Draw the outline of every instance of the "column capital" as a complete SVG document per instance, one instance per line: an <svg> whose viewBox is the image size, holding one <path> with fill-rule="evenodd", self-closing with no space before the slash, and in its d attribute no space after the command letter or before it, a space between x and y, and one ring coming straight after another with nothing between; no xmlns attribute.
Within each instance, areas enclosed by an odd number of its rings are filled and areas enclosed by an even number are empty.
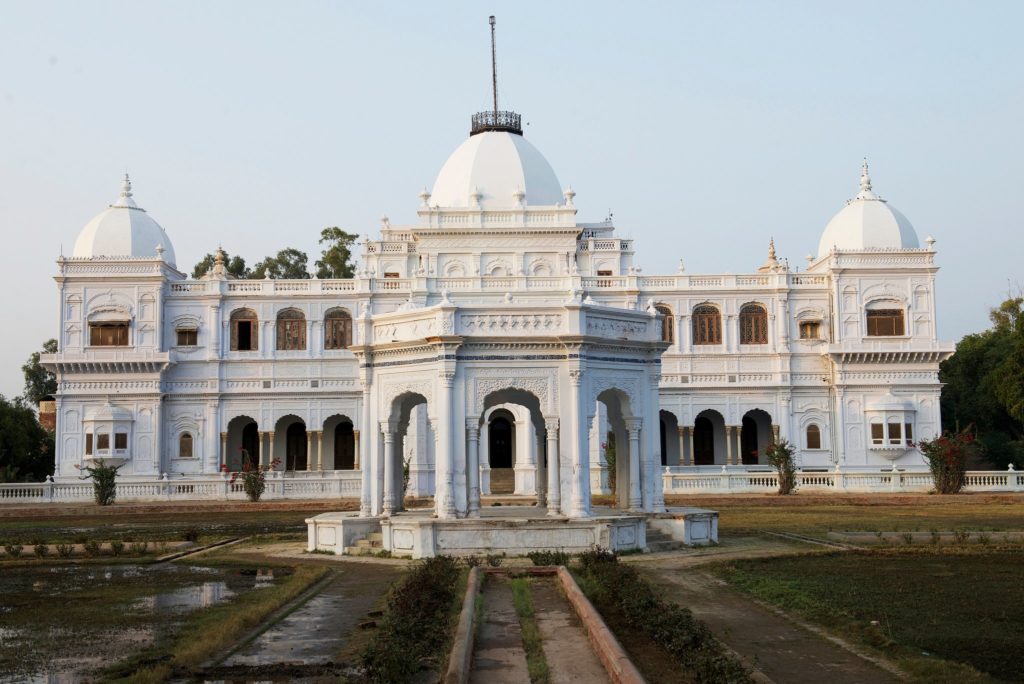
<svg viewBox="0 0 1024 684"><path fill-rule="evenodd" d="M683 425L679 425L678 427L677 425L677 434L680 436L684 436L688 427L688 426Z"/></svg>
<svg viewBox="0 0 1024 684"><path fill-rule="evenodd" d="M358 439L360 435L360 430L356 429L353 429L353 435L355 439Z"/></svg>
<svg viewBox="0 0 1024 684"><path fill-rule="evenodd" d="M569 378L571 383L574 387L578 387L581 385L583 376L583 369L569 369Z"/></svg>
<svg viewBox="0 0 1024 684"><path fill-rule="evenodd" d="M641 429L643 423L643 419L638 417L631 417L623 419L627 429L630 433L637 432Z"/></svg>
<svg viewBox="0 0 1024 684"><path fill-rule="evenodd" d="M438 372L438 376L442 383L445 388L451 388L454 386L454 382L456 374L455 370L443 370Z"/></svg>
<svg viewBox="0 0 1024 684"><path fill-rule="evenodd" d="M475 418L466 419L466 429L470 439L475 439L479 436L480 428L479 423Z"/></svg>
<svg viewBox="0 0 1024 684"><path fill-rule="evenodd" d="M560 419L557 417L544 417L545 425L548 430L553 430L557 431L559 428Z"/></svg>

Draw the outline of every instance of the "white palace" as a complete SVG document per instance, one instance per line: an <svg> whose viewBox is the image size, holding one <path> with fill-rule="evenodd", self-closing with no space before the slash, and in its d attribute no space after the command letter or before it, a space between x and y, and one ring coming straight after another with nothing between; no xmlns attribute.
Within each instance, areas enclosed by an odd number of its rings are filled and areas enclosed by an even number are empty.
<svg viewBox="0 0 1024 684"><path fill-rule="evenodd" d="M936 334L934 239L921 244L909 220L874 192L865 162L858 191L827 224L804 272L792 272L770 245L766 261L740 274L642 274L635 265L636 241L619 237L612 222L578 223L573 190L562 185L546 159L522 134L519 116L512 112L491 111L473 116L470 135L443 164L431 190L420 192L416 224L398 227L383 219L378 239L365 239L357 277L341 280L237 280L226 272L222 257L204 278L191 281L181 269L168 234L135 200L127 176L118 199L84 226L71 257L58 259L59 351L43 360L58 375L56 484L78 482L78 467L94 459L123 463L123 482L171 482L185 496L239 468L243 453L264 464L280 460L272 481L284 491L359 498L362 516L387 516L402 507L403 464L408 464L408 495L433 498L438 518L475 517L489 492L532 497L554 515L583 518L591 514L591 494L608 493L612 479L620 508L647 512L663 510L665 492L728 475L765 473L765 447L775 438L790 440L803 473L921 471L925 464L911 442L940 431L938 364L954 350ZM606 457L614 444L614 477Z"/></svg>

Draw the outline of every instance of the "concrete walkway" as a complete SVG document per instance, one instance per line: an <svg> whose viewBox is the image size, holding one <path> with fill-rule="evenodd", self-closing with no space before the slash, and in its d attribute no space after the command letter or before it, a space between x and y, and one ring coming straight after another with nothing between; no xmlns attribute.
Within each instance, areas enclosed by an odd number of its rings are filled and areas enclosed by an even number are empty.
<svg viewBox="0 0 1024 684"><path fill-rule="evenodd" d="M483 608L475 642L469 680L471 684L530 684L519 619L514 608L511 586L508 580L498 577L488 577L485 583L482 594Z"/></svg>
<svg viewBox="0 0 1024 684"><path fill-rule="evenodd" d="M751 600L722 581L681 558L666 557L665 560L639 564L637 568L658 586L663 588L665 597L688 608L711 628L719 639L768 679L779 684L868 684L897 682L901 679L869 660L835 643L823 634L807 629L782 615Z"/></svg>
<svg viewBox="0 0 1024 684"><path fill-rule="evenodd" d="M542 636L542 647L549 670L551 684L600 683L609 681L607 673L592 647L575 612L554 580L546 578L531 581L531 590L536 622Z"/></svg>

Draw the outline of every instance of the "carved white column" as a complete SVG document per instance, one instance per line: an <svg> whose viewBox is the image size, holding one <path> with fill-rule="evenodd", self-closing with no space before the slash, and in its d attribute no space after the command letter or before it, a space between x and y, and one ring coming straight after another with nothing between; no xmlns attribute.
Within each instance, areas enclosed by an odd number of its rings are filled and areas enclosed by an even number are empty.
<svg viewBox="0 0 1024 684"><path fill-rule="evenodd" d="M686 434L687 428L684 426L678 426L677 430L679 445L679 465L690 465L690 457L685 448L686 444Z"/></svg>
<svg viewBox="0 0 1024 684"><path fill-rule="evenodd" d="M475 418L466 420L466 427L468 443L467 461L468 493L468 517L480 517L480 494L479 479L480 475L479 462L479 427Z"/></svg>
<svg viewBox="0 0 1024 684"><path fill-rule="evenodd" d="M725 435L726 439L727 453L726 463L730 465L734 464L734 455L733 447L735 426L726 426L725 430L726 434Z"/></svg>
<svg viewBox="0 0 1024 684"><path fill-rule="evenodd" d="M375 431L371 430L370 413L370 380L361 378L363 392L361 409L361 418L362 430L360 434L369 437L365 440L361 440L357 435L357 445L363 449L362 453L357 451L356 459L361 467L360 517L369 517L373 514L372 497L372 485L376 470L373 463L368 457L371 445L378 442Z"/></svg>
<svg viewBox="0 0 1024 684"><path fill-rule="evenodd" d="M274 453L275 437L275 431L267 431L268 439L268 465L273 461L275 457ZM281 469L283 470L283 466Z"/></svg>
<svg viewBox="0 0 1024 684"><path fill-rule="evenodd" d="M258 433L259 443L259 462L260 466L264 466L268 465L270 461L269 454L269 447L266 443L266 437L268 433L265 431L261 431Z"/></svg>
<svg viewBox="0 0 1024 684"><path fill-rule="evenodd" d="M220 355L221 343L221 325L219 319L219 304L211 304L209 308L209 318L210 340L208 347L207 359L211 360L216 359Z"/></svg>
<svg viewBox="0 0 1024 684"><path fill-rule="evenodd" d="M546 418L547 444L547 455L548 459L547 468L547 499L548 515L556 516L561 514L560 507L561 503L560 496L559 440L558 436L559 418Z"/></svg>
<svg viewBox="0 0 1024 684"><path fill-rule="evenodd" d="M221 458L220 463L223 464L227 463L227 450L228 432L220 432L221 438Z"/></svg>
<svg viewBox="0 0 1024 684"><path fill-rule="evenodd" d="M315 454L312 447L314 432L308 429L306 433L307 441L307 459L306 468L307 472L314 470L314 466Z"/></svg>
<svg viewBox="0 0 1024 684"><path fill-rule="evenodd" d="M323 471L323 431L321 430L316 431L317 447L317 456L316 471Z"/></svg>
<svg viewBox="0 0 1024 684"><path fill-rule="evenodd" d="M435 495L436 511L439 518L457 518L454 487L454 445L451 415L452 393L455 376L455 371L440 371L439 378L440 395L437 404L438 417L436 433L439 447L435 452L439 466L438 475L441 481L436 488L443 491L442 498Z"/></svg>
<svg viewBox="0 0 1024 684"><path fill-rule="evenodd" d="M544 440L543 436L539 431L535 431L536 443L536 488L537 502L538 506L545 506L546 497L546 468L544 460Z"/></svg>
<svg viewBox="0 0 1024 684"><path fill-rule="evenodd" d="M628 433L629 447L629 493L628 504L630 510L639 510L642 506L640 467L640 432L642 420L638 418L629 418L625 420Z"/></svg>
<svg viewBox="0 0 1024 684"><path fill-rule="evenodd" d="M360 437L360 430L354 428L353 432L354 450L354 461L353 470L361 470ZM335 464L335 468L337 468L337 464Z"/></svg>
<svg viewBox="0 0 1024 684"><path fill-rule="evenodd" d="M689 465L696 465L695 451L694 444L694 438L695 426L687 426L688 438L690 461Z"/></svg>
<svg viewBox="0 0 1024 684"><path fill-rule="evenodd" d="M583 396L584 390L583 373L582 369L571 369L569 373L571 386L572 424L572 440L569 446L572 462L572 486L570 516L578 518L590 517L589 432L590 424L589 408Z"/></svg>
<svg viewBox="0 0 1024 684"><path fill-rule="evenodd" d="M394 474L395 465L394 460L394 432L388 421L381 421L380 427L384 440L383 506L382 515L388 517L395 511Z"/></svg>

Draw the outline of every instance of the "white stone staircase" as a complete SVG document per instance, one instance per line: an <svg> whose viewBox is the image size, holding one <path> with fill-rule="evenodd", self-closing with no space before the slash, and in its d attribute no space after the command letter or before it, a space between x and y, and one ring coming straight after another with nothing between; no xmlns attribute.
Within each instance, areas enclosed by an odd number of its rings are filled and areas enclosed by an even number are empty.
<svg viewBox="0 0 1024 684"><path fill-rule="evenodd" d="M345 555L359 556L374 555L383 550L383 537L381 532L371 532L365 537L356 540L352 546L345 547Z"/></svg>

